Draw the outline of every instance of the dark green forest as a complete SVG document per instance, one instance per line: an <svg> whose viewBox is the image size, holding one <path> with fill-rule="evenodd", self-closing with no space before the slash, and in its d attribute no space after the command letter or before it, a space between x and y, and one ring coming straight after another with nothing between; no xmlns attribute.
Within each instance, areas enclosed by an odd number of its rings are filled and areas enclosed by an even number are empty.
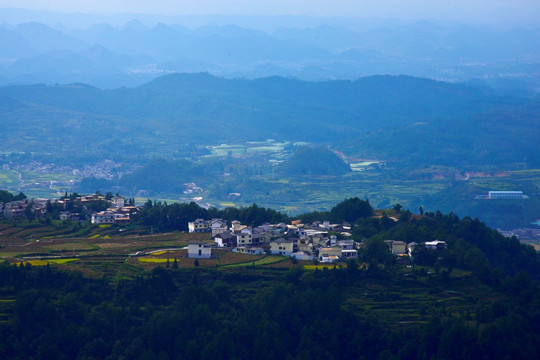
<svg viewBox="0 0 540 360"><path fill-rule="evenodd" d="M153 226L160 231L172 231L177 230L184 231L188 231L188 222L200 218L204 219L221 218L229 222L237 220L244 224L251 226L257 226L266 222L271 223L289 222L290 218L286 215L271 209L260 207L255 204L247 207L239 208L230 207L223 210L219 210L215 208L205 209L193 202L188 204L182 203L169 204L148 200L139 213L133 215L133 221L137 224L145 226Z"/></svg>
<svg viewBox="0 0 540 360"><path fill-rule="evenodd" d="M285 177L300 175L342 175L351 171L350 166L343 161L340 157L328 149L321 147L309 147L301 147L293 153L291 157L284 163L280 165L280 170Z"/></svg>
<svg viewBox="0 0 540 360"><path fill-rule="evenodd" d="M523 245L515 238L506 238L476 219L438 212L415 215L397 205L375 218L369 201L352 198L338 204L329 212L304 214L304 220L330 219L353 223L353 238L361 243L359 257L331 268L309 270L299 264L288 268L250 267L232 269L194 268L185 270L160 267L124 279L88 278L77 272L61 271L54 265L42 266L0 264L0 357L12 359L222 359L310 359L315 358L346 359L536 359L540 354L540 256L529 246ZM184 217L239 219L250 225L291 220L281 213L254 205L241 209L206 210L193 203L169 205L148 200L135 222L168 231L178 229ZM437 252L420 249L414 253L414 267L399 265L384 243L384 239L422 242L437 239L447 242L447 249ZM396 312L408 313L410 321L395 322ZM399 220L389 219L389 213Z"/></svg>
<svg viewBox="0 0 540 360"><path fill-rule="evenodd" d="M358 258L323 270L297 264L288 268L268 267L174 269L162 267L140 272L132 279L90 278L54 265L41 266L0 264L0 357L4 359L348 359L540 359L540 257L532 247L521 244L517 238L506 238L476 218L430 210L418 215L400 207L376 212L368 201L355 196L329 208L295 216L306 223L325 220L351 223L353 240L359 245ZM232 160L196 160L208 144L270 139L329 144L350 156L383 160L395 169L372 184L399 179L407 172L435 165L463 169L538 168L539 98L501 97L474 87L400 76L379 76L350 81L307 82L276 77L254 80L225 80L205 74L178 74L160 78L133 89L102 90L81 84L51 86L37 85L0 87L1 151L6 159L35 160L31 154L63 163L111 159L144 165L119 180L84 179L79 186L84 191L119 189L131 197L138 191L157 189L166 194L182 193L184 182L199 181L212 190L210 180L220 194L247 193L254 188L268 194L282 185L282 199L295 196L305 199L298 189L310 174L330 178L317 192L325 195L333 189L331 175L349 176L350 167L325 148L301 148L280 167L282 174L298 177L279 184L270 165L264 179L257 164L244 167L228 181L224 174L239 164ZM220 209L148 200L129 226L143 234L187 230L187 221L217 217L253 226L294 220L289 215L257 205ZM480 188L453 183L425 198L433 204L470 201L478 214L495 205L472 200ZM437 239L446 242L448 248L435 252L420 247L414 253L411 267L399 264L383 241L389 239L420 243ZM496 214L522 212L527 203L501 202ZM0 203L26 197L0 191ZM51 222L51 216L27 220L31 227ZM536 207L538 189L531 186L529 193ZM407 321L396 320L396 313L407 314ZM530 225L530 218L522 215L520 224ZM105 201L94 210L106 208ZM68 209L83 213L83 208Z"/></svg>
<svg viewBox="0 0 540 360"><path fill-rule="evenodd" d="M154 226L158 231L188 230L188 222L198 218L206 219L221 218L229 222L236 220L249 226L257 226L267 223L275 224L283 222L287 223L294 219L287 215L272 209L261 207L256 204L240 208L230 207L220 210L215 208L205 209L193 202L189 203L178 203L170 204L148 200L137 214L133 214L133 221L137 224L145 226ZM353 224L358 220L373 215L373 209L367 200L361 200L356 197L341 202L327 212L315 212L303 214L295 218L310 223L316 221L330 220L334 222L349 222Z"/></svg>
<svg viewBox="0 0 540 360"><path fill-rule="evenodd" d="M493 284L478 278L474 282L484 297L468 300L473 311L453 312L434 302L429 307L419 309L422 321L411 324L388 324L384 317L373 315L369 309L354 311L347 306L360 291L366 291L376 284L384 284L377 296L381 299L395 298L409 286L422 287L430 296L440 293L442 288L460 288L443 274L427 278L408 279L374 267L366 271L353 268L306 272L299 268L283 271L265 271L223 272L212 270L167 270L158 267L150 273L112 285L103 280L95 280L49 268L16 267L6 264L0 266L0 288L3 294L17 294L11 319L0 324L0 355L5 359L212 359L217 357L227 359L306 359L324 357L330 359L535 359L539 353L540 289L528 276L522 273Z"/></svg>
<svg viewBox="0 0 540 360"><path fill-rule="evenodd" d="M17 195L15 195L8 191L4 190L0 190L0 202L4 203L13 201L22 200L26 199L26 195L22 193L20 193Z"/></svg>

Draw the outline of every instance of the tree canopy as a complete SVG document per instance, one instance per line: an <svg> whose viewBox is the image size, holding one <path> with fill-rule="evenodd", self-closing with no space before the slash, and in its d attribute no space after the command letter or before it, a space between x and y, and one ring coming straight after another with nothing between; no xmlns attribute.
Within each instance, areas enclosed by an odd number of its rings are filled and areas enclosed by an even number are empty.
<svg viewBox="0 0 540 360"><path fill-rule="evenodd" d="M327 148L321 147L304 146L299 148L285 163L281 165L281 171L285 176L304 175L341 175L351 171L350 166L343 161L339 156Z"/></svg>
<svg viewBox="0 0 540 360"><path fill-rule="evenodd" d="M337 222L341 222L345 221L350 223L354 223L357 219L362 218L368 217L373 215L373 209L370 204L368 200L362 200L357 197L347 199L336 205L330 212L330 220Z"/></svg>

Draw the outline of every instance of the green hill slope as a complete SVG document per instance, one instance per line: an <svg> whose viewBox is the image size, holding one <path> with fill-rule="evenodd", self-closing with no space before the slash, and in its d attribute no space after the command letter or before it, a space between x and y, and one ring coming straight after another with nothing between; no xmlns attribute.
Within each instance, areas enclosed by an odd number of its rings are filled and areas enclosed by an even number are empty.
<svg viewBox="0 0 540 360"><path fill-rule="evenodd" d="M300 141L332 143L351 154L396 159L410 158L414 162L466 162L477 157L479 162L495 162L514 161L535 148L538 128L538 102L534 100L499 98L472 87L403 76L374 76L352 81L309 82L275 77L252 80L227 80L204 74L175 74L162 77L140 87L103 90L80 84L52 86L37 85L0 87L0 115L7 125L1 133L0 151L25 151L67 154L89 150L94 154L99 149L108 151L111 156L169 155L188 143L203 144L274 138ZM499 143L500 133L506 137L502 147ZM497 149L504 149L494 157L490 154ZM78 139L74 143L59 139Z"/></svg>
<svg viewBox="0 0 540 360"><path fill-rule="evenodd" d="M334 153L326 148L320 147L301 147L281 166L280 170L284 176L307 175L342 175L351 171L351 167Z"/></svg>

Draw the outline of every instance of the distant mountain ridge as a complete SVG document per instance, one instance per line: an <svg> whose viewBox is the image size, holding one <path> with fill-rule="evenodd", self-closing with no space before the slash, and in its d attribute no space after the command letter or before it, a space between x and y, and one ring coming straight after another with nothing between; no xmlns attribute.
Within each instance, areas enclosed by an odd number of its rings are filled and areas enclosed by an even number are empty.
<svg viewBox="0 0 540 360"><path fill-rule="evenodd" d="M301 107L306 106L320 107L330 111L360 111L356 114L368 111L363 109L378 108L379 112L389 107L403 107L403 117L414 115L413 110L419 107L425 116L431 116L430 112L438 111L442 105L447 114L459 113L472 104L479 106L496 99L473 87L404 76L376 76L361 78L355 81L341 80L317 82L309 82L275 76L251 80L239 79L224 79L204 73L165 75L139 87L128 89L103 90L83 84L74 84L51 86L38 85L10 86L0 88L0 92L14 97L20 96L23 101L36 104L51 105L78 111L97 111L104 109L113 114L121 115L134 110L138 112L150 108L147 103L133 102L133 97L144 96L150 99L158 99L171 100L175 98L183 100L195 95L200 97L211 94L214 101L235 99L238 104L256 99ZM176 108L178 103L171 102L166 104Z"/></svg>
<svg viewBox="0 0 540 360"><path fill-rule="evenodd" d="M529 92L540 88L540 36L540 29L515 28L502 30L464 24L444 25L423 21L409 24L366 21L366 26L354 25L344 18L341 24L329 18L327 24L312 25L280 26L269 32L231 24L225 25L208 24L190 28L182 23L145 25L135 17L115 26L102 22L95 22L86 28L71 29L59 26L51 27L35 21L12 25L0 24L0 76L5 77L4 84L41 82L51 84L84 81L100 87L112 88L141 85L159 76L173 72L209 72L220 77L235 78L255 78L278 75L308 80L351 79L377 74L403 74L422 77L463 81L474 79L506 89L505 81L510 79Z"/></svg>

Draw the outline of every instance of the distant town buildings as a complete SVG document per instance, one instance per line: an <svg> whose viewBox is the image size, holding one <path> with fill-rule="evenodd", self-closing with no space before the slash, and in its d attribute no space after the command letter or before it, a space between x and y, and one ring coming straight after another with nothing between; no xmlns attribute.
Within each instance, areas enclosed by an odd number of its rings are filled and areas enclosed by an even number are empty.
<svg viewBox="0 0 540 360"><path fill-rule="evenodd" d="M64 221L89 221L93 224L116 224L129 223L133 214L139 212L139 207L132 205L126 205L126 200L122 197L118 196L113 196L109 199L100 194L94 194L92 195L84 195L71 197L67 196L57 199L52 200L39 198L29 200L27 199L9 202L4 204L0 202L0 217L12 220L20 220L26 218L42 218L46 216L48 211L54 211L58 219ZM98 205L101 209L107 206L106 210L100 211L91 211ZM58 212L59 206L62 210Z"/></svg>

